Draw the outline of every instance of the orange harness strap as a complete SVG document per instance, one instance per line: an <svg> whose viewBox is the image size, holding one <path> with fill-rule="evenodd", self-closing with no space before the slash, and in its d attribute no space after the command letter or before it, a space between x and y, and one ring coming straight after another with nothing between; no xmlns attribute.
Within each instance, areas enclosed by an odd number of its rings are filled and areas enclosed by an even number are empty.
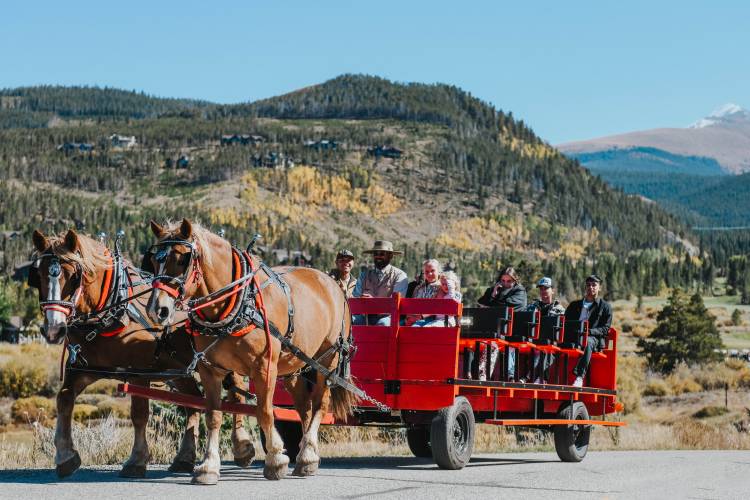
<svg viewBox="0 0 750 500"><path fill-rule="evenodd" d="M109 257L110 264L105 271L105 276L103 281L102 290L99 302L96 308L97 311L103 308L109 296L109 290L114 272L113 265L113 260L111 256ZM107 252L108 256L109 254L108 250Z"/></svg>

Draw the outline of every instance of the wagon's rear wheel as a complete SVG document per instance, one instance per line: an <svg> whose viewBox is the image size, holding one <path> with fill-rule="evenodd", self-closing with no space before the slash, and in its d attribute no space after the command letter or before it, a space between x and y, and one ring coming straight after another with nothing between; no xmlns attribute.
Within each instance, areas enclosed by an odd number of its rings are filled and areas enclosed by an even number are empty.
<svg viewBox="0 0 750 500"><path fill-rule="evenodd" d="M406 436L408 445L414 456L422 458L432 458L432 450L430 444L430 436L431 430L429 426L425 425L416 425L406 429Z"/></svg>
<svg viewBox="0 0 750 500"><path fill-rule="evenodd" d="M475 421L472 407L465 397L460 396L455 399L453 406L441 408L431 422L430 442L433 458L440 468L453 470L463 468L470 460L473 449L475 430Z"/></svg>
<svg viewBox="0 0 750 500"><path fill-rule="evenodd" d="M283 441L287 456L288 456L291 462L295 462L300 449L300 443L302 439L302 427L300 422L290 421L284 421L276 420L274 423L275 427ZM260 433L260 438L263 449L267 454L265 433L261 430Z"/></svg>
<svg viewBox="0 0 750 500"><path fill-rule="evenodd" d="M558 425L554 426L554 438L556 451L560 459L565 462L581 462L586 455L589 442L591 429L591 425L575 424L570 425ZM558 412L558 417L562 419L573 420L589 420L589 414L585 405L580 402L576 402L567 405Z"/></svg>

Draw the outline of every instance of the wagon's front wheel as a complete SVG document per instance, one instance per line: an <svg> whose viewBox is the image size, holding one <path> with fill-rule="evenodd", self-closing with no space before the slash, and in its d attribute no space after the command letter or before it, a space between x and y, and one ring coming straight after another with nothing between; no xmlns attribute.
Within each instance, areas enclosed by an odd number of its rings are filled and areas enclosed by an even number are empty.
<svg viewBox="0 0 750 500"><path fill-rule="evenodd" d="M432 458L432 450L430 444L430 436L431 430L429 426L425 425L416 425L406 429L406 437L409 448L411 450L415 457L424 458Z"/></svg>
<svg viewBox="0 0 750 500"><path fill-rule="evenodd" d="M430 442L433 458L440 468L454 470L463 468L470 460L473 449L475 430L475 422L473 410L469 402L465 397L460 396L455 399L453 406L441 408L431 422Z"/></svg>
<svg viewBox="0 0 750 500"><path fill-rule="evenodd" d="M581 462L586 455L589 442L591 429L591 425L575 424L570 425L554 425L554 438L556 451L560 459L565 462ZM589 414L585 405L580 402L576 402L567 405L558 412L558 417L562 419L571 420L589 420Z"/></svg>

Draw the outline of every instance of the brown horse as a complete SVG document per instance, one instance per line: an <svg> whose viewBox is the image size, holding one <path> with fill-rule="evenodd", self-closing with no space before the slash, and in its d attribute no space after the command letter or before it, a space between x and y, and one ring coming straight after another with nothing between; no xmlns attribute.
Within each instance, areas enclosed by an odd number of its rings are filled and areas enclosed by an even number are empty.
<svg viewBox="0 0 750 500"><path fill-rule="evenodd" d="M158 356L156 335L161 329L147 328L140 323L150 324L146 318L145 305L136 298L132 301L136 311L126 312L106 326L91 314L103 310L103 304L112 303L111 295L124 286L133 296L150 288L150 281L143 282L137 270L123 261L118 280L115 261L103 244L71 230L63 237L47 237L38 230L33 233L33 242L37 251L36 264L30 275L29 284L37 288L45 315L44 334L49 343L59 343L64 337L76 353L77 362L71 366L80 366L84 359L87 367L102 369L120 367L157 370L184 369L193 357L187 335L174 332L166 343L167 347ZM76 397L90 384L101 378L115 378L107 374L66 369L62 386L57 395L57 423L55 437L57 474L62 478L71 474L82 464L71 437L71 418ZM150 456L145 434L149 413L148 399L133 397L131 401L131 419L136 433L131 454L119 474L125 477L144 477ZM178 451L170 467L171 471L192 472L195 460L200 415L198 411L186 407L187 426ZM254 455L253 444L240 419L235 417L232 439L235 461L242 466L248 466ZM201 395L194 378L177 378L174 383L182 393ZM128 381L149 385L148 377L130 377ZM75 319L88 316L95 319L85 324L76 323ZM140 322L130 317L140 315ZM121 288L111 284L120 282Z"/></svg>
<svg viewBox="0 0 750 500"><path fill-rule="evenodd" d="M284 453L284 444L274 426L273 399L276 377L283 376L301 419L303 434L293 474L303 476L314 474L319 466L318 428L330 405L337 416L343 418L351 411L355 398L338 386L330 390L320 372L311 391L305 379L298 375L305 363L281 347L281 341L264 333L264 328L255 328L242 335L195 336L196 347L207 357L198 367L208 402L207 422L208 438L204 462L195 469L193 483L215 484L220 476L219 431L221 420L219 396L223 374L230 370L251 377L254 383L258 401L257 419L264 435L267 451L263 475L268 479L280 479L286 474L289 459ZM265 302L267 320L281 332L293 331L292 342L308 356L321 357L321 362L330 369L338 365L339 353L334 350L341 338L349 339L350 317L347 301L335 282L325 274L314 269L285 267L272 270L260 266L259 260L252 256L252 266L257 272L257 284L263 297L256 299L256 307ZM151 253L153 265L157 275L147 309L152 320L163 325L171 322L177 304L189 304L188 300L211 296L237 280L238 254L226 240L184 219L181 224L164 227L152 221L151 228L158 240ZM200 310L202 326L221 325L229 310L233 310L237 296L231 295ZM195 324L196 316L190 315L191 323ZM288 287L288 296L282 287Z"/></svg>

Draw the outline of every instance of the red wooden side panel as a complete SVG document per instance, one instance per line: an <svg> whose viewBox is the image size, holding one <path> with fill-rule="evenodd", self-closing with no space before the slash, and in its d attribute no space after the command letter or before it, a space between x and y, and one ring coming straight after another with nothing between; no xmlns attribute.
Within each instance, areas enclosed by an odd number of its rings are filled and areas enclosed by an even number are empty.
<svg viewBox="0 0 750 500"><path fill-rule="evenodd" d="M369 395L385 403L384 386L383 382L387 377L387 365L390 339L393 333L393 328L389 326L385 327L371 326L353 326L352 330L357 351L351 362L351 369L355 384L364 390Z"/></svg>
<svg viewBox="0 0 750 500"><path fill-rule="evenodd" d="M616 374L617 342L618 333L615 329L611 328L608 333L607 346L600 354L595 354L592 357L590 371L590 385L593 387L616 390Z"/></svg>
<svg viewBox="0 0 750 500"><path fill-rule="evenodd" d="M402 380L400 393L394 402L396 409L433 410L452 404L456 390L455 386L445 383L448 378L456 377L458 358L458 344L459 328L453 327L400 327L398 338L397 369L396 378ZM429 385L411 384L407 381L417 379Z"/></svg>
<svg viewBox="0 0 750 500"><path fill-rule="evenodd" d="M416 299L411 298L407 299L401 299L399 306L399 314L418 314L433 315L440 314L454 316L461 315L462 305L452 300L428 299Z"/></svg>
<svg viewBox="0 0 750 500"><path fill-rule="evenodd" d="M398 308L400 297L397 293L393 295L395 296L386 298L350 298L348 301L351 313L354 314L379 314L394 313Z"/></svg>

